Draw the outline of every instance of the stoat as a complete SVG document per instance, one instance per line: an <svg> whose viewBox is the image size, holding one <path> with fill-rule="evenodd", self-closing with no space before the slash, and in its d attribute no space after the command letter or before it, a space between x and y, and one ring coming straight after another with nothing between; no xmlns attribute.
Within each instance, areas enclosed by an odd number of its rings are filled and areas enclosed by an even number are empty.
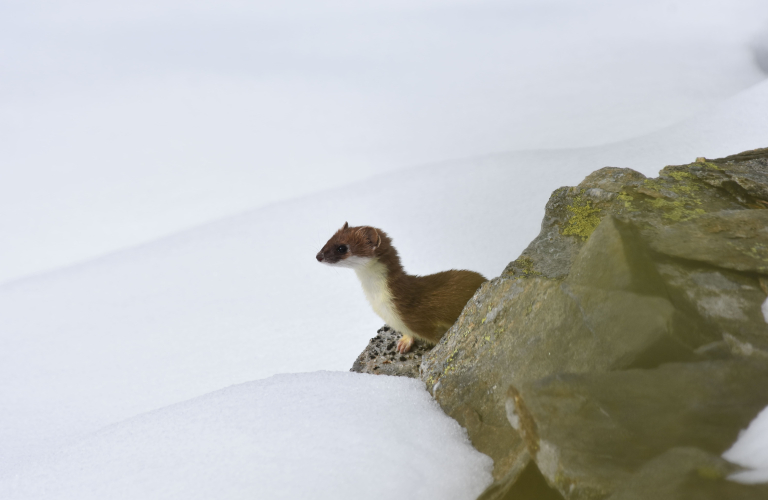
<svg viewBox="0 0 768 500"><path fill-rule="evenodd" d="M407 274L401 265L398 253L387 234L381 230L370 226L349 227L346 222L328 241L316 257L319 262L335 266L353 268L360 280L363 290L374 311L391 327L403 335L397 345L397 352L404 353L410 350L416 337L435 345L458 318L467 302L486 279L480 273L464 270L450 270L426 276L415 276Z"/></svg>

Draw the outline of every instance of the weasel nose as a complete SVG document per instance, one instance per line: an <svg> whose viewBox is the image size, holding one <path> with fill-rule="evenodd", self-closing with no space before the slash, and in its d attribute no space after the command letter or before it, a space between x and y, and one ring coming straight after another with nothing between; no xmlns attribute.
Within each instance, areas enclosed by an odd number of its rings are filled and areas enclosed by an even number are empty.
<svg viewBox="0 0 768 500"><path fill-rule="evenodd" d="M323 254L324 253L320 252L316 255L316 260L317 258L318 262L322 262L323 260Z"/></svg>

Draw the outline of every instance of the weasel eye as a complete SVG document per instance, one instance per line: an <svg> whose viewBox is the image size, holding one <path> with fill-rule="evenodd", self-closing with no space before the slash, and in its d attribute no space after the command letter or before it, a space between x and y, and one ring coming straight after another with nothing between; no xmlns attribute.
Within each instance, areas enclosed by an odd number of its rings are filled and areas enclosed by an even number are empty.
<svg viewBox="0 0 768 500"><path fill-rule="evenodd" d="M342 254L346 253L347 249L348 248L344 245L340 245L342 246L337 247L337 253Z"/></svg>

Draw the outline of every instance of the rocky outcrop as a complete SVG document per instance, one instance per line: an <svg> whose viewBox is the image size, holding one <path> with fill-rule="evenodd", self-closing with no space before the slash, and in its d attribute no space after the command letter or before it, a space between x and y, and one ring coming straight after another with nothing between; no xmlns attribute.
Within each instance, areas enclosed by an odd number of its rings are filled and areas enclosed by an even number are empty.
<svg viewBox="0 0 768 500"><path fill-rule="evenodd" d="M481 498L543 498L545 494L563 498L764 498L766 487L741 485L723 479L736 468L719 457L768 401L768 326L761 310L768 289L768 150L758 150L731 157L664 168L654 180L628 169L604 168L589 175L579 186L558 189L550 197L539 237L496 278L482 286L438 345L423 356L421 378L445 411L465 427L475 447L495 459L495 482ZM517 481L533 475L544 479L528 493L521 493Z"/></svg>
<svg viewBox="0 0 768 500"><path fill-rule="evenodd" d="M608 167L590 174L579 186L559 188L549 199L540 234L500 276L484 284L466 306L460 318L431 351L422 346L409 357L394 353L398 333L383 328L356 362L353 371L420 377L443 409L465 427L476 448L494 459L494 482L481 499L603 499L768 498L768 485L743 485L724 479L739 468L719 457L768 402L768 320L761 309L768 291L768 148L714 160L698 159L694 164L664 167L658 178L649 179L634 170Z"/></svg>

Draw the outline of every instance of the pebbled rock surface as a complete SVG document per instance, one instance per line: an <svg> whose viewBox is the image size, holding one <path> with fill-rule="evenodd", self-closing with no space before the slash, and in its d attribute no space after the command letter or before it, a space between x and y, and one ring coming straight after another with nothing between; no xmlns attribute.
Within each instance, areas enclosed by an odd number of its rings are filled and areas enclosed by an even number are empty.
<svg viewBox="0 0 768 500"><path fill-rule="evenodd" d="M402 335L386 325L377 331L377 335L370 340L369 344L354 362L350 371L354 372L381 375L404 376L418 379L423 354L430 348L427 344L417 341L409 352L405 354L396 353L395 346Z"/></svg>
<svg viewBox="0 0 768 500"><path fill-rule="evenodd" d="M610 167L593 172L577 186L557 189L548 201L540 235L500 275L482 286L440 342L423 357L420 377L443 409L465 427L476 449L494 458L494 484L480 497L487 500L506 498L626 499L633 498L765 498L766 487L741 485L723 479L735 467L718 457L768 402L768 325L760 309L768 291L768 148L714 160L699 159L691 164L663 168L658 178L646 178L634 170Z"/></svg>

